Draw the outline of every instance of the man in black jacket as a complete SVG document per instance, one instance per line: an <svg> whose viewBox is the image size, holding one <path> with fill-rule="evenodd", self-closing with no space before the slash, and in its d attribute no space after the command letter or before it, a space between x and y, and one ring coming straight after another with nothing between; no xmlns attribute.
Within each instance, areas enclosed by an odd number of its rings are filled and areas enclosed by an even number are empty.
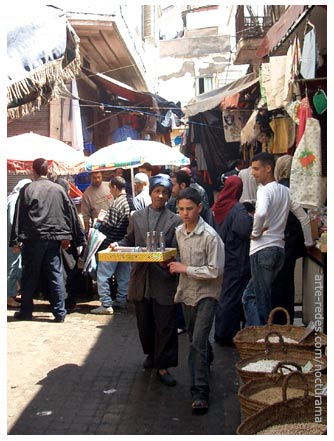
<svg viewBox="0 0 334 441"><path fill-rule="evenodd" d="M20 310L13 315L17 320L32 320L33 298L38 293L42 276L44 277L47 283L48 295L55 322L64 322L66 312L64 298L65 293L61 262L61 248L65 249L69 247L71 240L75 240L75 221L70 201L64 189L59 185L47 179L48 167L48 161L42 158L37 158L33 163L33 182L22 189L16 205L13 224L9 246L13 247L13 252L21 250L22 255L21 306Z"/></svg>

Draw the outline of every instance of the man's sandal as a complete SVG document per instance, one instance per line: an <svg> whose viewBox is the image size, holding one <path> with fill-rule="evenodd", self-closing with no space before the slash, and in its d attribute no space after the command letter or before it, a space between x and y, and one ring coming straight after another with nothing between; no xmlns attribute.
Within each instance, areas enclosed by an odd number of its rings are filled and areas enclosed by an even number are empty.
<svg viewBox="0 0 334 441"><path fill-rule="evenodd" d="M206 400L202 399L195 399L192 403L192 413L197 414L203 414L207 412L208 410L208 403Z"/></svg>

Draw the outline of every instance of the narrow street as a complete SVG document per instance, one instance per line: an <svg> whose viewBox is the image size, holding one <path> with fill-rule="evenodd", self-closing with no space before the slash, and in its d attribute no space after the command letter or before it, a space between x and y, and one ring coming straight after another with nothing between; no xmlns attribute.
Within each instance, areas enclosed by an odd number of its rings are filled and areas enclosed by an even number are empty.
<svg viewBox="0 0 334 441"><path fill-rule="evenodd" d="M96 316L88 312L99 304L96 300L79 303L77 311L68 315L64 324L51 322L53 317L49 310L48 301L35 301L34 321L21 322L13 319L14 310L7 310L8 365L7 430L10 435L211 435L235 434L241 418L237 394L239 382L234 366L239 357L235 348L222 348L213 341L215 355L211 378L211 400L209 412L205 415L192 415L190 407L191 403L187 365L188 341L186 333L179 335L179 366L170 370L178 382L177 387L169 388L156 381L155 371L146 371L142 368L143 356L137 332L133 305L129 305L128 310L115 312L113 316Z"/></svg>

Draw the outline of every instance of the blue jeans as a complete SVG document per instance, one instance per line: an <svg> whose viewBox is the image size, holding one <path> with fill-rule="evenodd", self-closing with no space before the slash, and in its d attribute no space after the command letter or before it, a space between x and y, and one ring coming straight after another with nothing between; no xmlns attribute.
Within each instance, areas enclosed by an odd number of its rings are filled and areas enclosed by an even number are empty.
<svg viewBox="0 0 334 441"><path fill-rule="evenodd" d="M184 305L184 315L189 337L190 345L188 361L191 379L191 387L190 389L193 399L203 399L208 400L210 391L209 384L209 371L210 365L213 360L213 352L212 347L209 341L209 336L212 326L217 303L216 299L207 297L201 300L195 307Z"/></svg>
<svg viewBox="0 0 334 441"><path fill-rule="evenodd" d="M65 317L66 313L64 297L65 295L65 290L62 270L60 242L55 240L30 240L23 243L21 254L22 258L21 299L21 312L26 315L30 315L33 310L33 298L39 293L41 281L44 278L46 285L48 299L50 302L53 315L58 318Z"/></svg>
<svg viewBox="0 0 334 441"><path fill-rule="evenodd" d="M251 275L252 276L243 294L242 300L246 321L246 326L260 326L266 324L272 307L271 302L271 288L274 280L283 266L285 257L284 249L279 247L269 247L264 249L263 249L250 256Z"/></svg>
<svg viewBox="0 0 334 441"><path fill-rule="evenodd" d="M17 283L21 281L22 271L21 257L21 253L13 253L12 249L8 247L7 252L7 297L15 297L17 293Z"/></svg>
<svg viewBox="0 0 334 441"><path fill-rule="evenodd" d="M112 306L112 302L110 290L109 280L112 275L115 274L117 282L118 287L117 291L116 300L120 303L125 303L127 298L128 283L130 278L131 264L127 262L115 262L99 261L97 268L97 284L98 292L101 303L104 307L108 307Z"/></svg>

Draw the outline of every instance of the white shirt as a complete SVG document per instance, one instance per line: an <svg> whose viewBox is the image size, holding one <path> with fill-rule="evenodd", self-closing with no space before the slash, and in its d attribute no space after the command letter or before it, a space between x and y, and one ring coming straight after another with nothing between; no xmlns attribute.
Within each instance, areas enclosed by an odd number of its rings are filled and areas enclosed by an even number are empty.
<svg viewBox="0 0 334 441"><path fill-rule="evenodd" d="M256 237L260 236L258 239L252 239L250 246L250 255L254 254L262 249L274 246L284 248L284 232L286 225L288 215L290 210L295 215L300 222L304 233L305 245L309 246L313 244L310 225L310 220L308 216L301 206L291 200L289 190L290 189L274 181L264 185L259 185L257 193L256 212L255 210L252 236ZM261 235L261 233L265 227L267 230Z"/></svg>

